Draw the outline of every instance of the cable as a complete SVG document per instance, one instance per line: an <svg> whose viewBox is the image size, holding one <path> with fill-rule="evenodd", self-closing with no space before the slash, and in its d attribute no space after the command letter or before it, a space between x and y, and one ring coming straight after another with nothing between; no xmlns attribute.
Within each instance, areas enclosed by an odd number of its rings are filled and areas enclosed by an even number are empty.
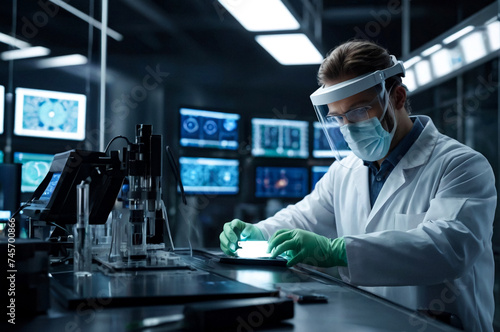
<svg viewBox="0 0 500 332"><path fill-rule="evenodd" d="M30 205L31 205L31 204L35 198L35 196L33 196L29 201L25 203L16 211L11 215L11 219L15 217L18 214L25 208Z"/></svg>
<svg viewBox="0 0 500 332"><path fill-rule="evenodd" d="M130 146L131 142L130 142L127 137L119 135L120 136L117 136L110 140L110 141L107 145L105 149L104 153L107 154L109 148L114 141L120 138L125 139Z"/></svg>
<svg viewBox="0 0 500 332"><path fill-rule="evenodd" d="M67 234L72 235L68 230L62 227L54 222L49 222L49 224L59 228L65 231Z"/></svg>
<svg viewBox="0 0 500 332"><path fill-rule="evenodd" d="M175 251L175 247L173 242L172 235L170 227L167 213L165 204L163 200L161 200L162 207L162 211L163 215L166 225L171 245L173 251Z"/></svg>
<svg viewBox="0 0 500 332"><path fill-rule="evenodd" d="M166 146L167 153L169 162L174 172L174 175L180 187L182 200L185 205L187 205L186 195L185 194L184 189L181 178L179 169L176 162L172 151L169 146Z"/></svg>

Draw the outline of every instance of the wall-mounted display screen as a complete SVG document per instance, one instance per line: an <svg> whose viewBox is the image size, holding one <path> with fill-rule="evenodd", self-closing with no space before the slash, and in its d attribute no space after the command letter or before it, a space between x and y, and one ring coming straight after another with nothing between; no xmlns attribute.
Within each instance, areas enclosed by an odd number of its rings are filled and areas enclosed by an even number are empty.
<svg viewBox="0 0 500 332"><path fill-rule="evenodd" d="M307 195L309 191L308 178L308 169L301 167L256 167L256 175L255 182L256 184L255 197L267 197L271 198L276 197L290 198L303 197Z"/></svg>
<svg viewBox="0 0 500 332"><path fill-rule="evenodd" d="M235 194L239 192L239 161L234 159L203 158L181 157L179 160L181 171L181 178L185 192L193 194L202 194L206 193L219 194Z"/></svg>
<svg viewBox="0 0 500 332"><path fill-rule="evenodd" d="M0 134L3 134L4 130L4 125L5 107L5 90L4 86L0 85Z"/></svg>
<svg viewBox="0 0 500 332"><path fill-rule="evenodd" d="M252 121L252 156L277 157L302 158L308 158L309 154L308 145L308 129L309 123L305 121L254 118Z"/></svg>
<svg viewBox="0 0 500 332"><path fill-rule="evenodd" d="M329 168L329 166L314 166L312 167L311 176L311 184L312 184L311 188L314 189L316 184L323 176L328 170Z"/></svg>
<svg viewBox="0 0 500 332"><path fill-rule="evenodd" d="M225 113L203 110L184 108L180 108L180 115L181 126L180 131L180 142L181 146L203 147L212 148L236 150L239 143L238 138L240 114Z"/></svg>
<svg viewBox="0 0 500 332"><path fill-rule="evenodd" d="M318 158L334 158L334 153L331 148L329 144L320 122L314 122L313 124L314 132L313 157ZM345 141L338 125L332 122L330 129L330 136L335 138L336 145L342 157L345 157L350 151L350 149Z"/></svg>
<svg viewBox="0 0 500 332"><path fill-rule="evenodd" d="M14 134L21 136L28 136L49 138L71 140L85 140L86 104L86 95L80 94L21 88L16 88L15 119Z"/></svg>
<svg viewBox="0 0 500 332"><path fill-rule="evenodd" d="M14 155L14 163L21 163L22 165L21 188L21 192L34 192L39 185L48 173L53 159L53 155L33 153L15 152Z"/></svg>

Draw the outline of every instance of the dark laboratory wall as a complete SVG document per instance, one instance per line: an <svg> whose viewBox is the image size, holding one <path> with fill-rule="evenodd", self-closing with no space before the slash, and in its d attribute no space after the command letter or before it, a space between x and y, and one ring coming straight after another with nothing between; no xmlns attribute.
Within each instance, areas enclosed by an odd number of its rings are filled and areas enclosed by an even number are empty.
<svg viewBox="0 0 500 332"><path fill-rule="evenodd" d="M316 77L317 66L307 66L298 69L274 64L270 67L247 63L244 70L238 63L191 63L182 64L161 60L134 59L136 71L122 71L118 77L110 73L107 96L107 110L106 141L117 135L125 135L132 140L136 123L153 123L155 133L163 135L163 145L169 145L177 156L208 157L238 159L240 163L240 189L237 195L189 195L187 207L182 204L171 168L166 158L163 158L163 192L175 238L175 246L187 246L189 237L193 246L217 247L219 234L224 223L238 217L250 222L256 222L280 207L298 200L272 200L256 199L254 195L255 165L292 166L309 166L315 163L324 164L325 160L273 158L253 158L250 153L251 143L251 118L256 117L314 121L315 115L308 96L317 88ZM189 107L241 114L239 144L237 151L179 147L179 107ZM111 60L115 65L121 62L132 62L122 59Z"/></svg>

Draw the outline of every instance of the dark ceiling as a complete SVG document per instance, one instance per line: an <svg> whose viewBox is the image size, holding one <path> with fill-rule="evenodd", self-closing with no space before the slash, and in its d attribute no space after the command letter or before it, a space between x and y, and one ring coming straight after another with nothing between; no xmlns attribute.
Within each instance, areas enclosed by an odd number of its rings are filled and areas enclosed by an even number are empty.
<svg viewBox="0 0 500 332"><path fill-rule="evenodd" d="M281 66L255 42L253 33L247 31L214 0L207 1L199 0L109 0L109 27L123 35L122 42L108 38L108 65L110 69L123 73L144 72L144 63L153 59L170 63L179 67L189 67L193 70L213 70L214 81L233 73L237 82L260 73L268 78L253 78L255 86L270 79L270 84L276 84L275 75L290 74L297 82L303 75L314 76L317 66ZM15 36L35 46L43 46L51 49L51 56L75 53L92 56L92 63L98 64L100 53L100 30L94 30L90 44L88 24L61 8L55 6L48 0L14 0L1 2L0 32L11 34L15 25ZM386 47L397 57L401 56L401 0L346 0L342 1L324 0L323 4L322 25L322 38L316 43L322 53L326 53L329 49L346 40L364 35L370 37ZM490 0L468 0L444 1L414 0L410 2L411 31L410 44L411 50L416 49L494 1ZM65 2L83 12L101 20L101 0L66 0ZM290 0L288 4L301 20L303 11L303 0ZM16 69L30 69L30 60L16 61ZM0 73L7 74L7 65L4 61L0 66ZM0 43L0 52L10 49L7 45Z"/></svg>

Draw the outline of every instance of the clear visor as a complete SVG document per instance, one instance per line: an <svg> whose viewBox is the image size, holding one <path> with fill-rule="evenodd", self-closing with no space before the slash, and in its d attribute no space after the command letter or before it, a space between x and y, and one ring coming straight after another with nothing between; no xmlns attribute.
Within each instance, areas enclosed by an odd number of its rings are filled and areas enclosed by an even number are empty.
<svg viewBox="0 0 500 332"><path fill-rule="evenodd" d="M389 106L389 94L385 88L385 81L382 82L365 90L341 100L326 104L314 105L315 111L322 128L323 132L336 160L340 161L350 154L351 150L342 133L340 127L367 122L372 118L377 117L382 125L382 128L393 135L395 128L395 116L393 108Z"/></svg>

